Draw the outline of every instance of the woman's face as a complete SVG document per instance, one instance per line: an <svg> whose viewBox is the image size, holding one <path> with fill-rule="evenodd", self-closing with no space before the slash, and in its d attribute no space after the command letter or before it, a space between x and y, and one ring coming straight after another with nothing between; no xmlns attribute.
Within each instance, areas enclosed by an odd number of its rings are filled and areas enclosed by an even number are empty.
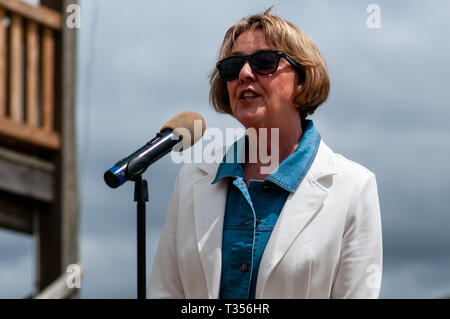
<svg viewBox="0 0 450 319"><path fill-rule="evenodd" d="M227 82L228 93L233 115L241 123L247 128L252 127L256 128L263 127L269 128L274 127L281 127L290 123L294 120L299 122L299 114L293 103L293 95L298 80L296 71L285 59L281 59L277 70L275 73L267 75L260 75L253 72L248 61L244 65L241 70L238 78ZM231 55L249 55L262 50L272 49L266 42L264 34L260 29L252 32L245 32L240 35L232 48Z"/></svg>

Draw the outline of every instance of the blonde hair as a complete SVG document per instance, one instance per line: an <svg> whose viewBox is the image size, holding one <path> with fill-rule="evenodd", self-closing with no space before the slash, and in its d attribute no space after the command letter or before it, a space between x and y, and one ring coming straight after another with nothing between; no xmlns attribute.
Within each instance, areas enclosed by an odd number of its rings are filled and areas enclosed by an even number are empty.
<svg viewBox="0 0 450 319"><path fill-rule="evenodd" d="M243 33L248 31L263 30L267 44L274 49L283 51L300 64L303 70L299 76L299 80L294 95L294 102L298 107L302 119L311 114L327 99L330 88L330 84L326 64L317 47L309 37L293 24L271 13L273 6L263 13L249 16L242 19L235 25L228 29L226 33L218 54L218 61L230 56L235 40ZM232 114L226 83L220 77L218 70L214 68L209 77L210 81L210 101L215 110L220 113Z"/></svg>

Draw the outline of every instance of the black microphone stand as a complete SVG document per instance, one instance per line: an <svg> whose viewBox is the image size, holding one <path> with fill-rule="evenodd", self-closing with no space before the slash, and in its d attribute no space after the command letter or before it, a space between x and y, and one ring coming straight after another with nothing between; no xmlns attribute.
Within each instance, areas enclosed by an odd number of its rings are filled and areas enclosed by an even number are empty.
<svg viewBox="0 0 450 319"><path fill-rule="evenodd" d="M137 202L137 299L146 299L146 204L149 200L147 180L143 179L141 175L138 175L136 179L134 180L135 184L134 193L134 201Z"/></svg>
<svg viewBox="0 0 450 319"><path fill-rule="evenodd" d="M106 184L112 188L116 188L129 180L135 182L134 195L134 201L137 202L137 293L138 299L146 299L146 204L149 200L147 180L142 179L142 174L146 171L147 167L171 151L175 145L181 141L181 136L171 129L166 129L162 132L156 134L158 135L137 151L116 163L111 169L105 172L104 177Z"/></svg>

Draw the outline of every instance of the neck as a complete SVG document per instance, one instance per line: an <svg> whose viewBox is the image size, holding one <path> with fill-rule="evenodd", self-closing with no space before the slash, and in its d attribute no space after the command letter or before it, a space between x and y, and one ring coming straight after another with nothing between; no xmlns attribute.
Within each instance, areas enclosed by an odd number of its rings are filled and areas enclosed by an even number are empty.
<svg viewBox="0 0 450 319"><path fill-rule="evenodd" d="M264 128L248 129L247 132L249 138L249 142L245 153L246 157L243 170L253 177L260 177L256 179L264 179L265 177L291 154L295 151L301 139L303 132L300 119L299 118L298 122L274 128Z"/></svg>

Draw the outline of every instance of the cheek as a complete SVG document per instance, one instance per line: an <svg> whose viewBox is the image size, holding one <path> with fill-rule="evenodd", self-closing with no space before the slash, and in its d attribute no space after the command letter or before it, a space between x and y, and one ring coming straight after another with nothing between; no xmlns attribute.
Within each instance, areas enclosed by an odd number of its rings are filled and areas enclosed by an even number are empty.
<svg viewBox="0 0 450 319"><path fill-rule="evenodd" d="M236 81L228 81L227 84L227 89L230 100L230 101L234 100L235 95L236 95L237 86L234 82Z"/></svg>
<svg viewBox="0 0 450 319"><path fill-rule="evenodd" d="M296 85L296 80L295 76L286 76L286 77L274 83L273 82L270 88L271 96L271 97L275 99L280 100L285 103L288 102L292 102L295 91Z"/></svg>
<svg viewBox="0 0 450 319"><path fill-rule="evenodd" d="M234 109L234 105L236 100L237 87L238 87L237 83L233 83L238 81L230 81L228 82L227 83L227 87L228 95L230 103L232 110Z"/></svg>

